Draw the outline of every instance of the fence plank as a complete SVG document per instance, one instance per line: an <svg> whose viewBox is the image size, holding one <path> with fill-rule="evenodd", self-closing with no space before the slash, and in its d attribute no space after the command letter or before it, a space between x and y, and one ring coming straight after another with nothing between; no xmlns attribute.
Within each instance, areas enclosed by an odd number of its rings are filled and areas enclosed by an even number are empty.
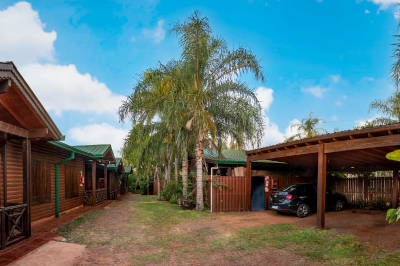
<svg viewBox="0 0 400 266"><path fill-rule="evenodd" d="M378 200L382 200L386 202L390 202L391 200L393 184L393 177L371 177L369 178L364 177L360 178L355 178L339 179L335 180L334 187L333 187L335 191L344 195L345 195L350 205L355 205L361 200L365 202L366 204L370 204Z"/></svg>

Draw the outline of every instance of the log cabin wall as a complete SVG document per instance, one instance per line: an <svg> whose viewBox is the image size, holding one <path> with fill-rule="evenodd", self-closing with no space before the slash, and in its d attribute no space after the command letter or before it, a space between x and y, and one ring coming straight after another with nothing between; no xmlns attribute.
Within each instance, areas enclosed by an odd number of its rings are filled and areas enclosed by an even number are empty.
<svg viewBox="0 0 400 266"><path fill-rule="evenodd" d="M46 203L38 203L32 202L31 213L31 217L32 221L47 217L54 216L55 214L55 163L67 158L71 152L65 151L50 144L42 142L38 143L32 142L32 160L43 160L48 162L49 168L48 167L49 172L51 192L50 202ZM83 205L83 199L84 187L79 186L79 192L77 197L66 198L65 187L65 166L71 166L76 168L84 174L85 173L84 164L84 158L77 154L76 155L75 159L59 166L59 188L60 210L61 212ZM75 176L79 181L80 175Z"/></svg>
<svg viewBox="0 0 400 266"><path fill-rule="evenodd" d="M22 145L22 140L18 139L15 139L7 141L6 156L7 160L6 165L7 177L6 181L7 193L7 203L23 203L23 168ZM4 186L3 182L4 174L4 168L3 164L4 160L4 148L3 144L0 148L0 200L1 206L4 206Z"/></svg>

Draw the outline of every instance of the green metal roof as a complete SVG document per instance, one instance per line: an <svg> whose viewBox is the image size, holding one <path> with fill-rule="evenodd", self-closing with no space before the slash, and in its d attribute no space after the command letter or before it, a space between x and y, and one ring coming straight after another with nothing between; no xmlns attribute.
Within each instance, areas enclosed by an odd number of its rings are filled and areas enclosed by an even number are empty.
<svg viewBox="0 0 400 266"><path fill-rule="evenodd" d="M219 156L218 157L218 152L216 150L204 149L204 156L206 160L210 160L214 161L218 164L238 164L245 165L247 162L247 158L245 150L239 150L225 149L221 151L221 155Z"/></svg>
<svg viewBox="0 0 400 266"><path fill-rule="evenodd" d="M94 145L80 145L72 146L75 148L82 151L90 154L95 158L102 158L108 149L112 147L111 146L110 144L98 144Z"/></svg>
<svg viewBox="0 0 400 266"><path fill-rule="evenodd" d="M128 174L131 173L132 169L132 166L124 166L124 172Z"/></svg>
<svg viewBox="0 0 400 266"><path fill-rule="evenodd" d="M77 147L71 146L69 145L60 141L48 141L48 143L49 143L60 148L67 150L71 152L75 152L75 153L83 155L88 157L93 158L92 154L86 152L76 148Z"/></svg>
<svg viewBox="0 0 400 266"><path fill-rule="evenodd" d="M115 164L108 164L107 167L108 169L116 172L118 169L119 164L122 163L122 158L115 158Z"/></svg>

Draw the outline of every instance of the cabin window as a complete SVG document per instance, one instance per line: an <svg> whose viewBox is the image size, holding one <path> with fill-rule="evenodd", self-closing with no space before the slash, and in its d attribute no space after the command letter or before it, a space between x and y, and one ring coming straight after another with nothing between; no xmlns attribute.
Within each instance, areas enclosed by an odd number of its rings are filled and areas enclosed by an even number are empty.
<svg viewBox="0 0 400 266"><path fill-rule="evenodd" d="M32 204L36 204L49 203L51 200L51 164L44 160L39 160L33 159L32 162Z"/></svg>
<svg viewBox="0 0 400 266"><path fill-rule="evenodd" d="M79 187L80 173L80 169L76 167L69 165L65 165L65 197L67 198L71 198L79 196Z"/></svg>

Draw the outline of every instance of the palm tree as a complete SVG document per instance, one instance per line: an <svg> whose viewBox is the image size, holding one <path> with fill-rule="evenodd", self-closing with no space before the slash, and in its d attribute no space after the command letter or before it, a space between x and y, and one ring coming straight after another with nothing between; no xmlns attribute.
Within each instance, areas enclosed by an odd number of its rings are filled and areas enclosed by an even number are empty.
<svg viewBox="0 0 400 266"><path fill-rule="evenodd" d="M290 126L298 131L298 133L286 139L286 142L294 141L294 140L298 139L314 137L321 134L326 133L326 130L322 128L318 128L317 125L324 121L323 120L318 118L314 117L312 112L311 111L309 115L307 118L303 118L300 123L297 123Z"/></svg>
<svg viewBox="0 0 400 266"><path fill-rule="evenodd" d="M191 81L180 96L185 104L185 109L189 111L190 118L186 122L187 129L196 137L196 210L203 210L204 206L203 197L203 144L214 144L227 136L236 137L240 131L243 141L248 141L253 145L261 140L262 132L262 122L260 105L254 93L243 83L236 81L238 74L249 71L253 73L256 79L264 80L257 58L248 50L241 48L229 52L224 41L213 37L211 28L206 18L200 18L196 12L183 23L175 26L173 30L179 37L182 50L182 60L187 70L191 75Z"/></svg>
<svg viewBox="0 0 400 266"><path fill-rule="evenodd" d="M395 47L394 51L393 52L393 56L395 59L395 61L392 67L392 72L391 74L394 81L395 81L396 91L397 93L400 82L400 35L396 34L395 37L397 40L397 42L393 44ZM400 24L399 25L400 27Z"/></svg>
<svg viewBox="0 0 400 266"><path fill-rule="evenodd" d="M370 105L370 110L374 109L379 113L383 115L384 116L380 117L376 118L371 121L367 122L363 127L370 127L390 124L400 122L400 92L396 91L394 94L385 100L374 100Z"/></svg>

